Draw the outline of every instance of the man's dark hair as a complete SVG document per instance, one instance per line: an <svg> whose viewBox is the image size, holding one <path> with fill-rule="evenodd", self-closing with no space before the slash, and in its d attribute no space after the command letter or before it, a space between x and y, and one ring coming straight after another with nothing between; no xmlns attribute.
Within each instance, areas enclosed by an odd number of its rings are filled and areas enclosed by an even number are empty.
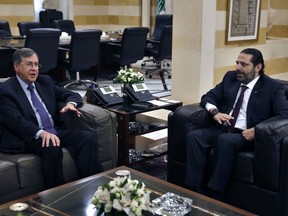
<svg viewBox="0 0 288 216"><path fill-rule="evenodd" d="M262 53L258 50L253 48L249 48L242 50L241 53L253 55L252 56L251 62L252 62L254 67L258 65L259 63L262 64L262 67L260 71L259 70L259 74L263 74L264 72L265 66L263 57Z"/></svg>
<svg viewBox="0 0 288 216"><path fill-rule="evenodd" d="M19 49L14 52L12 57L13 61L14 64L19 65L23 59L23 58L27 58L30 57L35 54L38 58L39 60L39 57L37 53L33 50L29 48L23 48Z"/></svg>

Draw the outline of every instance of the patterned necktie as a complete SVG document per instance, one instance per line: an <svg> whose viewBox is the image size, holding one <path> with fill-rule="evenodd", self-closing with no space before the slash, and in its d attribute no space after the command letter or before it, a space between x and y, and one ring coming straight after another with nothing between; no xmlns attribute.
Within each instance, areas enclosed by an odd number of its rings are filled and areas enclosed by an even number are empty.
<svg viewBox="0 0 288 216"><path fill-rule="evenodd" d="M53 126L51 122L48 114L44 107L40 101L35 94L33 85L31 84L26 88L30 91L31 97L32 102L38 113L40 117L42 124L44 130L48 132L52 133L56 135L57 133Z"/></svg>
<svg viewBox="0 0 288 216"><path fill-rule="evenodd" d="M234 109L232 113L232 117L234 117L234 118L231 122L231 129L234 129L235 124L239 114L240 110L241 107L243 102L244 94L248 87L246 85L242 85L241 88L241 92L239 97L237 101Z"/></svg>

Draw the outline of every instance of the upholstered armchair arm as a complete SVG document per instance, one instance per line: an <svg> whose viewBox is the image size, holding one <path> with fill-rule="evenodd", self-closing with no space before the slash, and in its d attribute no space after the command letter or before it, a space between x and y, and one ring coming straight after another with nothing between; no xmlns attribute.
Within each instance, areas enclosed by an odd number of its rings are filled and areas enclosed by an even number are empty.
<svg viewBox="0 0 288 216"><path fill-rule="evenodd" d="M185 135L189 130L193 129L202 128L208 126L211 122L211 117L208 112L199 105L200 104L194 104L186 105L178 108L173 112L169 114L168 119L168 158L169 154L173 154L173 158L178 157L183 160L183 152L185 152Z"/></svg>
<svg viewBox="0 0 288 216"><path fill-rule="evenodd" d="M170 114L169 119L173 122L168 122L175 126L175 129L181 131L185 134L188 130L206 127L211 123L211 117L207 111L201 107L200 107L199 103L194 103L196 104L191 104L180 107Z"/></svg>
<svg viewBox="0 0 288 216"><path fill-rule="evenodd" d="M116 135L117 120L115 114L107 110L95 105L85 103L79 109L81 113L81 117L77 117L75 114L71 115L70 114L70 118L65 120L66 126L73 130L88 130L93 132L94 134L95 143L97 143L99 152L99 157L105 170L113 168L117 166L117 157L118 153Z"/></svg>
<svg viewBox="0 0 288 216"><path fill-rule="evenodd" d="M256 174L255 181L258 186L276 191L279 190L279 182L287 184L288 150L288 119L283 119L279 120L268 120L259 124L255 128L255 176Z"/></svg>
<svg viewBox="0 0 288 216"><path fill-rule="evenodd" d="M186 157L185 140L185 136L188 131L194 129L201 128L205 127L209 125L213 119L210 114L197 103L183 106L178 108L173 112L169 114L168 119L168 163L167 180L174 183L178 184L183 185L183 180L185 177Z"/></svg>

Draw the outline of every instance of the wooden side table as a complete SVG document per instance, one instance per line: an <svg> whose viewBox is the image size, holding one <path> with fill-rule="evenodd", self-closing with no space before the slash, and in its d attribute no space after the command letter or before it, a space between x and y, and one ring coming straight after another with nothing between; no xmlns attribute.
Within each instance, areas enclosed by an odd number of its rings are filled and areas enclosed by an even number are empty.
<svg viewBox="0 0 288 216"><path fill-rule="evenodd" d="M140 131L136 133L131 134L131 131L129 131L129 122L135 122L136 118L136 115L155 110L164 109L174 111L177 107L182 106L182 102L175 101L171 102L167 101L168 102L160 102L159 104L148 107L145 109L140 109L133 107L129 104L124 104L112 106L107 108L108 110L113 112L117 115L118 129L117 128L118 134L118 165L128 165L132 163L131 159L129 159L129 149L135 149L135 138L140 135L167 128L167 124L165 127L153 128L149 128L149 126L147 130Z"/></svg>

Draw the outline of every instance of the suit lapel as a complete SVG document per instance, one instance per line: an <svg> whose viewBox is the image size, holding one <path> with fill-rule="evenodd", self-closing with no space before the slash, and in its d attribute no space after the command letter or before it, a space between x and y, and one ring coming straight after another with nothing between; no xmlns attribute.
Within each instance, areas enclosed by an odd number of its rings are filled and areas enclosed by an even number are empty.
<svg viewBox="0 0 288 216"><path fill-rule="evenodd" d="M251 119L251 114L255 111L254 109L254 105L258 99L261 91L262 85L262 81L261 76L256 83L253 89L252 89L250 97L248 102L247 109L247 126L248 126Z"/></svg>
<svg viewBox="0 0 288 216"><path fill-rule="evenodd" d="M237 85L233 84L230 87L228 92L232 92L231 93L227 93L231 95L229 98L230 99L228 100L232 102L230 103L228 108L229 112L233 109L233 106L235 102L237 95L238 92L241 84L241 81L240 83L239 81Z"/></svg>
<svg viewBox="0 0 288 216"><path fill-rule="evenodd" d="M35 84L37 91L44 103L49 113L52 115L53 111L51 110L53 110L51 106L51 103L49 102L49 98L45 97L45 94L42 92L46 90L47 89L43 89L39 83L35 82L34 84Z"/></svg>
<svg viewBox="0 0 288 216"><path fill-rule="evenodd" d="M37 119L34 111L26 95L18 81L17 78L15 78L13 83L11 84L13 84L13 88L15 92L15 93L18 97L21 102L27 110L31 117L32 116L37 122Z"/></svg>

